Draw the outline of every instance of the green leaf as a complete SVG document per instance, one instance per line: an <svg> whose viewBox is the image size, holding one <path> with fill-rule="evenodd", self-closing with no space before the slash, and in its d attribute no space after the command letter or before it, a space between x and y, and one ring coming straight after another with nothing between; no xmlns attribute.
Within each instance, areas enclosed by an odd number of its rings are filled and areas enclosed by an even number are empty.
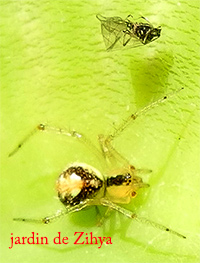
<svg viewBox="0 0 200 263"><path fill-rule="evenodd" d="M124 1L46 1L25 0L21 1L1 1L0 18L1 38L1 186L1 262L110 262L172 262L199 262L199 220L200 216L199 203L200 199L199 160L199 63L199 1ZM38 218L50 215L62 208L62 204L55 198L56 194L54 187L56 179L69 162L85 162L100 169L103 161L97 158L93 152L73 138L49 133L39 132L30 138L18 152L11 157L7 156L36 125L43 123L77 131L84 134L98 147L97 134L112 134L116 126L135 111L171 92L175 91L184 86L183 91L143 115L132 123L113 143L114 147L137 168L145 168L154 170L149 176L142 177L151 187L140 191L135 199L128 205L124 206L142 216L171 228L186 236L186 240L141 223L135 222L113 212L102 227L96 227L97 215L94 207L61 219L50 225L37 225L13 221L13 217ZM162 26L161 38L148 45L131 49L106 52L101 34L99 21L94 17L99 13L106 16L120 16L124 18L131 13L135 22L140 15L147 17L154 26ZM75 245L75 232L84 232L85 237L90 236L90 232L97 237L111 237L112 244L103 244L101 248L96 245ZM11 250L11 233L16 237L30 237L32 232L48 239L49 245L15 244ZM53 240L59 233L69 238L69 245L54 245Z"/></svg>

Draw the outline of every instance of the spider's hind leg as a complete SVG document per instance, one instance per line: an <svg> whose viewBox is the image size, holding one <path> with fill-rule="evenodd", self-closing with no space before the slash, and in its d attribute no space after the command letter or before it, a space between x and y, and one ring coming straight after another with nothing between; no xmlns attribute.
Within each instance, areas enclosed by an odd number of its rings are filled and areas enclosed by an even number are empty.
<svg viewBox="0 0 200 263"><path fill-rule="evenodd" d="M115 210L119 212L125 216L131 219L133 219L137 220L137 221L153 227L159 229L159 230L169 232L169 233L177 236L181 238L186 239L186 236L183 235L165 226L155 222L143 217L140 217L135 213L116 204L106 199L102 199L101 202L102 205L104 206L111 207L109 208Z"/></svg>
<svg viewBox="0 0 200 263"><path fill-rule="evenodd" d="M17 221L32 223L47 224L48 224L53 222L65 215L80 211L81 210L90 205L88 201L86 201L71 207L66 207L65 209L61 210L59 210L54 214L50 216L45 217L40 219L24 218L15 218L12 220Z"/></svg>
<svg viewBox="0 0 200 263"><path fill-rule="evenodd" d="M97 222L97 226L101 226L103 225L105 221L108 217L109 216L112 209L109 207L108 206L104 214L102 215L100 211L98 206L96 206L96 209L98 217Z"/></svg>

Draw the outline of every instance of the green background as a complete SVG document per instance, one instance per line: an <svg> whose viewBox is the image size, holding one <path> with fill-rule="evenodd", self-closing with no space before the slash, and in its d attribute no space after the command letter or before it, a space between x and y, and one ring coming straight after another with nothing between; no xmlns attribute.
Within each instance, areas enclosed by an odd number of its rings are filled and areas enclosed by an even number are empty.
<svg viewBox="0 0 200 263"><path fill-rule="evenodd" d="M200 155L199 130L199 45L199 1L141 1L137 0L111 1L96 0L50 1L17 0L15 1L0 1L1 51L1 227L1 262L174 262L199 262L200 246L200 215L199 204L200 200L199 159ZM114 141L113 146L137 167L153 169L153 173L143 178L152 187L140 191L137 197L128 205L123 206L136 211L140 215L167 226L187 236L185 240L140 223L132 221L119 214L113 212L103 227L96 227L96 209L92 208L66 217L50 225L37 225L13 222L14 217L38 218L52 214L63 206L55 197L54 183L57 177L67 164L75 161L86 162L100 169L100 162L92 152L72 138L46 133L39 133L32 137L20 151L9 159L8 155L24 136L40 123L47 123L61 128L74 129L86 135L97 145L97 134L110 134L116 125L133 112L168 93L182 87L186 87L182 92L139 118ZM149 45L133 49L106 52L100 30L100 23L94 16L98 13L108 16L120 16L124 18L131 13L135 19L141 15L147 17L153 24L162 26L162 34L160 38ZM92 232L94 236L108 236L112 238L112 245L103 245L100 250L94 245L73 245L75 231ZM33 231L49 238L49 245L17 245L9 250L11 232L16 236L29 236ZM70 239L70 245L53 245L52 240L59 230Z"/></svg>

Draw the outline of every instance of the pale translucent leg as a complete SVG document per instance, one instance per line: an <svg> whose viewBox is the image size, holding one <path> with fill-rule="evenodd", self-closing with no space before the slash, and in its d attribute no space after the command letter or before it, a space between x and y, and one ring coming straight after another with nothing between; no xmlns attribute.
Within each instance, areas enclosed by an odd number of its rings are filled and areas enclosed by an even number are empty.
<svg viewBox="0 0 200 263"><path fill-rule="evenodd" d="M37 223L48 224L54 221L55 221L61 217L67 215L65 214L70 214L76 212L77 212L89 206L89 202L87 201L86 201L72 207L66 207L66 208L62 210L58 210L54 215L48 216L40 219L22 218L15 218L12 220L16 221L20 221L32 223Z"/></svg>
<svg viewBox="0 0 200 263"><path fill-rule="evenodd" d="M105 159L110 160L108 161L112 164L115 164L116 162L116 160L123 165L127 167L128 166L130 165L130 162L115 149L110 142L111 141L108 141L106 136L102 135L99 135L98 139L99 139L100 146L102 151L102 153ZM142 175L151 173L153 171L150 169L136 169L135 167L135 175L140 176Z"/></svg>
<svg viewBox="0 0 200 263"><path fill-rule="evenodd" d="M104 140L104 144L108 146L113 140L117 137L135 120L139 117L146 113L157 106L164 102L168 99L180 92L180 91L184 89L183 87L179 89L151 103L143 108L132 114L128 116L128 118L123 121L123 122L119 124L117 128L115 128L115 131Z"/></svg>
<svg viewBox="0 0 200 263"><path fill-rule="evenodd" d="M152 221L142 217L137 216L137 214L133 213L133 212L126 209L106 199L102 199L101 202L102 205L105 206L110 207L112 209L117 211L121 213L127 217L131 219L134 219L142 223L144 223L151 226L161 230L169 232L169 233L185 239L186 237L183 235L167 227Z"/></svg>
<svg viewBox="0 0 200 263"><path fill-rule="evenodd" d="M109 207L108 206L104 214L102 216L99 210L98 206L96 206L96 209L99 216L97 223L97 226L102 226L105 220L109 215L111 210L113 210Z"/></svg>
<svg viewBox="0 0 200 263"><path fill-rule="evenodd" d="M44 124L40 124L34 128L31 132L24 137L24 138L18 145L9 155L9 157L10 157L16 153L21 147L23 147L26 142L35 134L39 131L42 131L51 132L71 137L78 139L81 143L85 144L98 158L102 158L102 155L100 151L95 147L91 141L82 134L79 133L73 130L71 130L61 129L56 127L50 126Z"/></svg>
<svg viewBox="0 0 200 263"><path fill-rule="evenodd" d="M129 165L129 161L124 157L117 151L115 149L111 144L108 140L107 142L107 137L102 134L101 133L98 137L100 145L102 152L103 155L106 160L109 161L110 164L113 165L116 163L116 160L121 163L121 164L126 166Z"/></svg>
<svg viewBox="0 0 200 263"><path fill-rule="evenodd" d="M103 135L99 135L99 141L102 152L105 158L110 161L111 165L113 162L113 160L117 160L124 164L124 165L128 165L129 164L128 160L115 150L111 143L117 137L130 125L132 124L132 122L142 115L164 102L169 98L170 98L182 90L184 88L181 88L171 93L167 95L166 95L160 99L157 100L148 105L136 112L128 116L128 118L118 125L118 127L114 130L113 134L107 136Z"/></svg>

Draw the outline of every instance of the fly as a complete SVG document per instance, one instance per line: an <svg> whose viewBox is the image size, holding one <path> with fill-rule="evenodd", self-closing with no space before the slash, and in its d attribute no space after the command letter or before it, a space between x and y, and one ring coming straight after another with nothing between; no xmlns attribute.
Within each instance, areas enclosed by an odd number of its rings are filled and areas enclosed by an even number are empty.
<svg viewBox="0 0 200 263"><path fill-rule="evenodd" d="M161 26L155 28L145 17L141 16L142 22L134 22L129 19L132 15L127 16L125 20L119 17L105 17L99 14L95 17L101 22L101 31L105 44L107 50L110 50L118 48L129 47L136 47L148 44L154 41L160 37L161 31Z"/></svg>

